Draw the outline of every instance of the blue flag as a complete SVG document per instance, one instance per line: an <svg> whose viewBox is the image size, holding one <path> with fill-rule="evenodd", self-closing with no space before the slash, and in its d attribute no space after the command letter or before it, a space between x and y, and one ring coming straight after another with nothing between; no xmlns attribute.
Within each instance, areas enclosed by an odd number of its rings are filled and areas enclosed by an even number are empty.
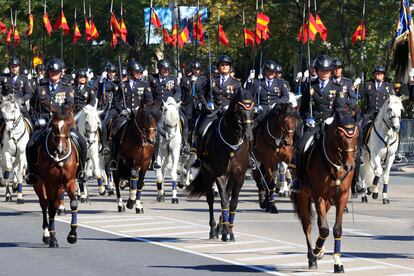
<svg viewBox="0 0 414 276"><path fill-rule="evenodd" d="M399 19L396 34L396 39L403 38L402 36L403 36L410 31L411 14L409 11L410 4L410 0L402 0L399 16Z"/></svg>

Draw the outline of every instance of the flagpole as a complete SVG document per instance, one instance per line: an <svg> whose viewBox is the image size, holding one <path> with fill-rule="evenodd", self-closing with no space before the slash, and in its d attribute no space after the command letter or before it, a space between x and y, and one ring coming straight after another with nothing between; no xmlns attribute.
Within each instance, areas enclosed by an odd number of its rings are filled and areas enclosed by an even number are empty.
<svg viewBox="0 0 414 276"><path fill-rule="evenodd" d="M13 11L11 7L10 11L11 19L11 26L12 32L11 30L11 35L10 39L13 40L13 42L8 45L9 53L13 53L12 54L13 57L15 53L14 51L14 24ZM12 49L10 49L10 44L12 45Z"/></svg>
<svg viewBox="0 0 414 276"><path fill-rule="evenodd" d="M310 0L308 0L308 31L307 49L308 53L308 68L309 74L307 82L308 82L308 88L310 89L311 81L310 70L311 66L310 47L310 16L311 4ZM310 94L311 101L310 99L309 103L310 117L313 118L313 112L312 99L312 95ZM309 90L309 94L310 92L311 90Z"/></svg>
<svg viewBox="0 0 414 276"><path fill-rule="evenodd" d="M302 25L302 35L300 43L301 43L300 62L300 72L303 72L303 62L304 46L303 39L304 41L305 29L305 24L306 8L306 4L305 2L303 6ZM301 95L302 84L302 80L300 78L298 85L298 91L297 95Z"/></svg>
<svg viewBox="0 0 414 276"><path fill-rule="evenodd" d="M74 43L73 48L73 68L77 67L76 66L76 50L77 46L76 43ZM75 6L74 15L74 28L76 27L77 23L76 19L77 17L77 10ZM74 29L74 34L76 31L76 29Z"/></svg>
<svg viewBox="0 0 414 276"><path fill-rule="evenodd" d="M60 55L63 62L64 43L64 40L63 35L64 37L63 31L64 33L62 26L62 21L61 24L61 36L60 38L61 42L60 40L61 45L60 45L61 47L60 48L61 52ZM61 14L63 11L63 0L61 0ZM63 19L61 16L61 20Z"/></svg>
<svg viewBox="0 0 414 276"><path fill-rule="evenodd" d="M32 45L31 35L33 34L30 34L29 38L28 36L29 43L28 47L29 51L29 56L28 54L29 60L29 69L32 74ZM31 0L29 0L29 19L30 21L31 9ZM31 25L28 27L31 28ZM31 24L31 22L28 23Z"/></svg>
<svg viewBox="0 0 414 276"><path fill-rule="evenodd" d="M244 81L248 80L247 79L248 71L247 51L245 35L245 12L243 9L242 14L243 34L243 43L244 61L244 68L245 66L244 75Z"/></svg>
<svg viewBox="0 0 414 276"><path fill-rule="evenodd" d="M217 32L217 42L216 57L219 54L220 50L220 37L219 39L220 33L220 9L218 9L218 17Z"/></svg>
<svg viewBox="0 0 414 276"><path fill-rule="evenodd" d="M254 36L254 46L253 53L254 51L253 60L253 70L255 70L255 64L257 53L257 44L256 40L257 34L257 23L256 21ZM256 0L256 20L257 22L257 18L259 11L259 0Z"/></svg>
<svg viewBox="0 0 414 276"><path fill-rule="evenodd" d="M45 31L45 26L43 27L42 38L42 60L44 63L45 59L45 33L46 29ZM46 14L47 10L47 3L46 1L48 0L44 0L44 15Z"/></svg>
<svg viewBox="0 0 414 276"><path fill-rule="evenodd" d="M176 67L177 78L179 75L180 70L181 72L180 59L180 49L178 41L179 32L181 28L180 27L180 10L178 2L178 0L177 1L177 17L178 27L176 36L177 40L177 65L176 63L177 69Z"/></svg>
<svg viewBox="0 0 414 276"><path fill-rule="evenodd" d="M147 50L149 49L150 42L151 26L151 22L153 6L153 0L151 0L150 3L150 9L148 25L148 31L147 46ZM149 60L149 53L147 52L147 62L146 62L148 66Z"/></svg>
<svg viewBox="0 0 414 276"><path fill-rule="evenodd" d="M106 57L108 57L110 52L111 46L113 42L112 43L113 35L112 21L113 5L113 0L111 0L110 11L109 19L110 25L110 29L111 31L109 35L109 40L107 41L110 41L109 46L109 48L107 48L107 52L108 50ZM112 50L115 51L116 46L115 44ZM121 75L120 78L121 80Z"/></svg>
<svg viewBox="0 0 414 276"><path fill-rule="evenodd" d="M366 40L362 39L361 38L360 51L361 69L361 85L365 84L364 83L364 48L365 44L364 41ZM365 28L365 14L366 2L367 1L363 0L363 9L362 16L363 28ZM362 34L361 37L362 38Z"/></svg>
<svg viewBox="0 0 414 276"><path fill-rule="evenodd" d="M194 31L195 33L195 39L194 56L194 60L197 60L197 56L198 44L197 44L199 41L198 42L199 20L200 17L200 22L201 22L200 13L200 0L198 0L197 3L197 15L196 29L195 31L193 27L193 38L194 40ZM193 21L193 25L194 27L194 19Z"/></svg>
<svg viewBox="0 0 414 276"><path fill-rule="evenodd" d="M89 68L89 64L88 47L87 33L86 26L87 22L86 5L85 0L83 0L83 9L84 13L85 27L85 53L86 67Z"/></svg>

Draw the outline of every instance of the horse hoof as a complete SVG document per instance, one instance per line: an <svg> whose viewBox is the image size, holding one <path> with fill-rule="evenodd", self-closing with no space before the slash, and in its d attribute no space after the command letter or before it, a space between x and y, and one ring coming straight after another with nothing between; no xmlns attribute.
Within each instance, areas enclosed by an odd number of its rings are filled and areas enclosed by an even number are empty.
<svg viewBox="0 0 414 276"><path fill-rule="evenodd" d="M172 198L171 200L172 204L178 204L179 203L178 198Z"/></svg>
<svg viewBox="0 0 414 276"><path fill-rule="evenodd" d="M69 234L67 237L67 239L68 243L73 244L75 244L77 241L77 235L76 233L74 234Z"/></svg>
<svg viewBox="0 0 414 276"><path fill-rule="evenodd" d="M118 206L118 212L123 212L125 208L123 205L122 206Z"/></svg>
<svg viewBox="0 0 414 276"><path fill-rule="evenodd" d="M47 237L43 236L42 238L42 242L46 245L50 244L50 237Z"/></svg>
<svg viewBox="0 0 414 276"><path fill-rule="evenodd" d="M372 193L372 197L374 200L378 199L378 193L374 193L376 192Z"/></svg>
<svg viewBox="0 0 414 276"><path fill-rule="evenodd" d="M235 242L235 238L234 234L230 234L230 239L228 239L232 242Z"/></svg>
<svg viewBox="0 0 414 276"><path fill-rule="evenodd" d="M112 190L108 190L108 196L112 196L115 195L114 191Z"/></svg>
<svg viewBox="0 0 414 276"><path fill-rule="evenodd" d="M136 208L135 211L136 209L136 214L143 214L144 213L144 209L142 208Z"/></svg>
<svg viewBox="0 0 414 276"><path fill-rule="evenodd" d="M163 195L157 195L157 198L156 198L158 202L165 202L165 196Z"/></svg>
<svg viewBox="0 0 414 276"><path fill-rule="evenodd" d="M18 205L23 204L24 204L24 199L17 199L17 203Z"/></svg>
<svg viewBox="0 0 414 276"><path fill-rule="evenodd" d="M366 194L369 195L371 195L371 193L370 189L367 189L367 190Z"/></svg>
<svg viewBox="0 0 414 276"><path fill-rule="evenodd" d="M289 198L289 192L288 191L284 191L283 194L284 199L285 198Z"/></svg>
<svg viewBox="0 0 414 276"><path fill-rule="evenodd" d="M309 260L308 263L308 268L311 269L317 269L317 261L315 260Z"/></svg>
<svg viewBox="0 0 414 276"><path fill-rule="evenodd" d="M57 213L58 216L62 215L66 215L66 209L59 209L58 208Z"/></svg>
<svg viewBox="0 0 414 276"><path fill-rule="evenodd" d="M265 201L262 202L261 200L259 203L260 208L262 209L266 209L267 207L267 205Z"/></svg>
<svg viewBox="0 0 414 276"><path fill-rule="evenodd" d="M273 214L277 214L278 212L278 210L276 206L274 205L273 204L270 208L270 213Z"/></svg>
<svg viewBox="0 0 414 276"><path fill-rule="evenodd" d="M388 198L384 198L383 200L383 204L387 204L385 205L390 204L390 200Z"/></svg>
<svg viewBox="0 0 414 276"><path fill-rule="evenodd" d="M368 203L368 201L367 196L363 196L362 198L361 196L361 202L364 203Z"/></svg>
<svg viewBox="0 0 414 276"><path fill-rule="evenodd" d="M210 231L209 235L209 239L211 240L216 238L215 232L214 231Z"/></svg>
<svg viewBox="0 0 414 276"><path fill-rule="evenodd" d="M49 248L57 248L59 247L58 243L56 239L50 239L49 244Z"/></svg>
<svg viewBox="0 0 414 276"><path fill-rule="evenodd" d="M183 189L184 187L185 186L181 183L178 183L177 186L178 188Z"/></svg>
<svg viewBox="0 0 414 276"><path fill-rule="evenodd" d="M134 206L136 202L136 200L128 199L126 206L128 209L133 209Z"/></svg>
<svg viewBox="0 0 414 276"><path fill-rule="evenodd" d="M219 196L219 192L218 191L214 191L214 197L218 197Z"/></svg>
<svg viewBox="0 0 414 276"><path fill-rule="evenodd" d="M102 191L104 192L99 192L100 197L101 196L105 196L106 192L106 188L105 190Z"/></svg>
<svg viewBox="0 0 414 276"><path fill-rule="evenodd" d="M227 242L228 241L228 237L227 234L222 234L222 238L220 239L224 242Z"/></svg>
<svg viewBox="0 0 414 276"><path fill-rule="evenodd" d="M5 201L6 202L12 202L12 197L10 196L6 196Z"/></svg>
<svg viewBox="0 0 414 276"><path fill-rule="evenodd" d="M334 267L334 273L344 273L344 269L343 265L339 265L335 264Z"/></svg>

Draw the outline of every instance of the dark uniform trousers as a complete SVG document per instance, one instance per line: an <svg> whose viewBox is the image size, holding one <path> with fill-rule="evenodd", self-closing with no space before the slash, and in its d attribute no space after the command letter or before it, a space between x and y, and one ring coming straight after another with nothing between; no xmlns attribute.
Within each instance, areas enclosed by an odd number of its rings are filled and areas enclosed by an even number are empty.
<svg viewBox="0 0 414 276"><path fill-rule="evenodd" d="M48 79L41 83L36 90L32 103L31 116L32 120L34 123L40 119L44 119L47 123L51 120L49 106L55 104L63 104L74 105L74 93L73 88L71 85L61 82L58 83L54 91L50 90ZM49 128L48 126L36 128L27 145L26 151L26 155L28 163L28 171L33 174L36 174L36 166L37 156L36 145L45 142L46 135ZM75 127L71 127L70 135L78 150L80 162L80 167L78 171L83 173L85 166L87 151L87 142Z"/></svg>

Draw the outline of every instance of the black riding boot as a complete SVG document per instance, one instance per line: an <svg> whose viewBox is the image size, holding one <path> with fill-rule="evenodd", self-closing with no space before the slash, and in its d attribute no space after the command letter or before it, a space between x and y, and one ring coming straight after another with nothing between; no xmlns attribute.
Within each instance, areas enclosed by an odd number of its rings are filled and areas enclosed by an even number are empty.
<svg viewBox="0 0 414 276"><path fill-rule="evenodd" d="M38 130L33 133L26 147L27 170L26 184L27 183L31 184L33 185L37 183L37 173L36 169L37 161L37 149L36 145L40 142L42 141L42 137L44 136L44 132L42 130Z"/></svg>
<svg viewBox="0 0 414 276"><path fill-rule="evenodd" d="M108 142L107 129L105 125L106 124L102 124L101 128L99 128L99 132L101 139L102 147L102 151L103 155L108 155L110 153L110 149L108 145Z"/></svg>
<svg viewBox="0 0 414 276"><path fill-rule="evenodd" d="M79 164L78 173L77 177L80 182L85 182L86 180L86 176L85 169L87 153L87 145L86 141L80 134L77 129L72 129L71 132L71 136L75 141L76 145L77 143L79 158Z"/></svg>

